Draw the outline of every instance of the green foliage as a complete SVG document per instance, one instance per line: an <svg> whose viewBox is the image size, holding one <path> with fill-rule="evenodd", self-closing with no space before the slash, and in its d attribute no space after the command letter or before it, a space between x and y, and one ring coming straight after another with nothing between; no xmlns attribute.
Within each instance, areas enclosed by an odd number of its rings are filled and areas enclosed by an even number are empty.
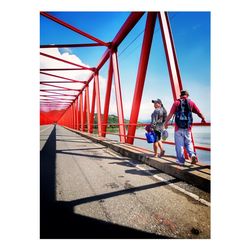
<svg viewBox="0 0 250 250"><path fill-rule="evenodd" d="M108 118L108 124L117 124L119 123L118 118L118 116L114 115L109 115ZM94 117L94 124L97 124L93 127L97 127L98 120L97 119L97 115L95 112ZM127 123L129 123L129 120L125 119L124 120L125 125ZM115 125L114 125L110 125L107 127L119 127Z"/></svg>

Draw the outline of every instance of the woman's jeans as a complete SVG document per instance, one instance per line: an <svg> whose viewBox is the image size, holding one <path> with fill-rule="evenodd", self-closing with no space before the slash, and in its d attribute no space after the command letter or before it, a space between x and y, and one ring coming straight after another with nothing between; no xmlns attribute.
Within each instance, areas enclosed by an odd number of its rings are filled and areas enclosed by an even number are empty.
<svg viewBox="0 0 250 250"><path fill-rule="evenodd" d="M179 128L175 133L174 138L175 136L175 147L178 161L181 163L185 163L184 148L185 147L190 158L194 153L195 155L194 150L191 137L191 132L187 129L183 129Z"/></svg>

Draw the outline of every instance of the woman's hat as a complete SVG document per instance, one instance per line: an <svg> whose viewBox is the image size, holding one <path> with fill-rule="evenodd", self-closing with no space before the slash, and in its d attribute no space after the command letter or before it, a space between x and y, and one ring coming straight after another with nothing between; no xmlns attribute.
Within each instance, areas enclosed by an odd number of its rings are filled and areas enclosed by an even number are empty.
<svg viewBox="0 0 250 250"><path fill-rule="evenodd" d="M155 99L157 100L152 100L152 103L158 103L162 105L162 101L159 99Z"/></svg>

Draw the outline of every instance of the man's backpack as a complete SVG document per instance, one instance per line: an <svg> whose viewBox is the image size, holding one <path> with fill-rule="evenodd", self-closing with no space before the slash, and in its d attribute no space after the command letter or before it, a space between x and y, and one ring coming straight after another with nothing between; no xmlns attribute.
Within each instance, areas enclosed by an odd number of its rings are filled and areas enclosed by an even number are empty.
<svg viewBox="0 0 250 250"><path fill-rule="evenodd" d="M178 128L182 128L185 129L190 128L193 122L192 112L189 104L189 100L187 99L179 99L180 103L175 114L175 123L177 124Z"/></svg>

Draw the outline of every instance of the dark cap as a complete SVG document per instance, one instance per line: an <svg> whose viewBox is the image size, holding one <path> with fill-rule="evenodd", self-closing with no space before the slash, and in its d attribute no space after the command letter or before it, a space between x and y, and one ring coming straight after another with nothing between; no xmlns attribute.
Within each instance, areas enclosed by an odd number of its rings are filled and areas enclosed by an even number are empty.
<svg viewBox="0 0 250 250"><path fill-rule="evenodd" d="M186 95L189 96L189 95L188 91L184 90L181 90L180 98L181 97Z"/></svg>
<svg viewBox="0 0 250 250"><path fill-rule="evenodd" d="M159 99L155 99L157 100L152 100L152 103L158 103L162 105L162 101Z"/></svg>

